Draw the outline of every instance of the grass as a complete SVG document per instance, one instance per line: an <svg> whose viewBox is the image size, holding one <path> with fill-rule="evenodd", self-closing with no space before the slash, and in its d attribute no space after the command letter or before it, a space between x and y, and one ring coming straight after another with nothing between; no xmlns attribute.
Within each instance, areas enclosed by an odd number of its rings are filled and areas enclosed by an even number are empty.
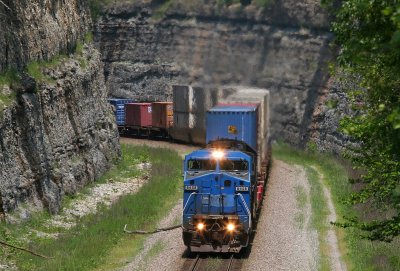
<svg viewBox="0 0 400 271"><path fill-rule="evenodd" d="M307 171L313 191L311 191L311 197L313 204L313 214L316 210L312 223L319 228L318 224L323 221L318 222L316 217L320 216L324 216L323 212L326 207L319 207L317 203L320 201L323 194L318 184L322 182L327 186L331 193L336 212L340 221L344 216L349 217L357 214L356 210L351 206L345 204L343 200L349 196L353 189L351 185L348 181L347 173L344 167L333 157L327 154L313 152L299 151L282 144L276 144L273 149L273 156L277 159L293 164L303 165ZM342 254L349 270L400 270L400 238L395 239L392 243L388 243L376 241L370 241L362 238L362 234L359 230L352 228L343 229L338 227L336 231L339 238L339 244ZM321 181L317 182L317 179L322 177ZM322 246L322 254L325 250ZM324 263L321 268L323 271ZM325 224L324 227L329 226Z"/></svg>
<svg viewBox="0 0 400 271"><path fill-rule="evenodd" d="M43 73L42 69L45 68L52 68L57 66L61 64L63 60L67 59L69 57L63 54L62 54L55 56L47 61L32 61L27 65L26 70L27 73L38 82L56 83L55 82L55 80L48 76L44 74Z"/></svg>
<svg viewBox="0 0 400 271"><path fill-rule="evenodd" d="M154 257L158 255L160 252L166 248L166 245L161 241L157 241L150 249L146 255L145 259L148 260L149 260Z"/></svg>
<svg viewBox="0 0 400 271"><path fill-rule="evenodd" d="M326 237L329 225L327 219L329 213L325 197L323 191L323 185L320 180L320 176L317 170L312 167L308 165L306 167L306 171L310 185L310 194L312 214L311 217L311 227L317 230L318 234L319 249L320 253L319 266L319 270L330 270L329 265L329 253L326 241Z"/></svg>
<svg viewBox="0 0 400 271"><path fill-rule="evenodd" d="M11 90L11 86L15 83L19 83L20 79L19 75L16 69L8 69L8 70L1 74L0 75L0 118L3 114L3 110L14 102L16 98L16 96L15 92ZM4 91L3 87L10 88L10 90L8 91Z"/></svg>
<svg viewBox="0 0 400 271"><path fill-rule="evenodd" d="M300 229L304 228L305 218L304 210L309 200L306 192L304 187L299 185L295 187L296 195L297 206L299 210L299 211L294 218L295 222Z"/></svg>
<svg viewBox="0 0 400 271"><path fill-rule="evenodd" d="M154 12L152 15L152 18L156 20L161 20L165 15L168 10L169 10L173 3L173 0L165 0L165 2L160 5Z"/></svg>
<svg viewBox="0 0 400 271"><path fill-rule="evenodd" d="M148 161L152 162L151 179L135 194L125 196L108 209L100 207L99 213L82 218L78 226L68 231L64 232L60 238L55 240L45 239L35 240L31 243L17 239L45 220L38 218L23 225L2 225L0 234L0 238L9 240L23 246L28 246L32 249L55 258L50 260L45 260L20 252L8 250L0 256L6 256L15 261L21 270L90 270L106 264L111 265L108 261L113 261L113 267L117 267L122 264L121 259L109 258L116 256L127 259L133 257L141 248L145 239L141 236L125 235L122 231L124 225L128 224L130 229L142 229L149 230L155 228L156 224L175 203L180 196L181 159L176 153L168 150L134 146L122 145L123 156L121 161L109 172L97 181L102 182L112 179L124 178L137 175L132 165L139 162Z"/></svg>
<svg viewBox="0 0 400 271"><path fill-rule="evenodd" d="M12 83L17 82L20 80L18 73L16 69L10 68L12 69L9 69L3 73L0 74L0 87L6 86L10 86Z"/></svg>
<svg viewBox="0 0 400 271"><path fill-rule="evenodd" d="M112 0L89 0L89 5L93 22L98 21L96 20L100 17L102 8L112 2Z"/></svg>
<svg viewBox="0 0 400 271"><path fill-rule="evenodd" d="M265 8L273 4L275 0L255 0L255 4L259 7L261 7Z"/></svg>

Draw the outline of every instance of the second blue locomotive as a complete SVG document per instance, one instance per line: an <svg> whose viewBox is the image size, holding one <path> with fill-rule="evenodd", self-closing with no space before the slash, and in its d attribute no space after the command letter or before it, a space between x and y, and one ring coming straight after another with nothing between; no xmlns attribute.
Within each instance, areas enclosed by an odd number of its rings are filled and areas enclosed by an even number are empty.
<svg viewBox="0 0 400 271"><path fill-rule="evenodd" d="M183 236L184 243L192 252L238 252L243 248L248 246L258 209L261 204L268 160L262 157L269 157L259 153L259 146L269 139L263 138L258 130L259 119L264 115L259 112L259 104L237 104L235 105L222 105L214 107L207 112L206 125L206 138L207 144L206 148L190 153L185 157L184 164Z"/></svg>

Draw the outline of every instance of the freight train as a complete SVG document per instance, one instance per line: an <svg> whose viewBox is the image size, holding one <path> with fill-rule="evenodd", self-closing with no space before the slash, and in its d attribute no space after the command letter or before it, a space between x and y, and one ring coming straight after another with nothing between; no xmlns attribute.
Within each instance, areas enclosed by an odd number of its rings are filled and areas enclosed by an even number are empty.
<svg viewBox="0 0 400 271"><path fill-rule="evenodd" d="M206 138L207 144L206 148L190 153L185 157L184 164L183 239L185 245L193 252L238 252L249 245L249 241L258 211L261 205L266 176L267 165L268 161L263 160L261 164L257 162L262 157L258 152L258 140L269 140L265 138L257 138L262 134L258 132L259 116L258 105L243 104L245 105L220 105L208 110L206 117Z"/></svg>
<svg viewBox="0 0 400 271"><path fill-rule="evenodd" d="M269 130L269 92L265 90L242 88L233 90L229 88L226 92L234 94L228 97L224 92L214 93L212 91L194 90L189 87L175 86L174 91L174 103L133 103L129 100L110 100L116 109L118 127L122 133L147 135L159 131L172 138L189 142L204 144L205 148L193 152L185 156L184 163L182 232L184 244L193 252L229 252L237 253L249 246L249 242L262 201L270 157ZM225 98L215 99L220 96Z"/></svg>

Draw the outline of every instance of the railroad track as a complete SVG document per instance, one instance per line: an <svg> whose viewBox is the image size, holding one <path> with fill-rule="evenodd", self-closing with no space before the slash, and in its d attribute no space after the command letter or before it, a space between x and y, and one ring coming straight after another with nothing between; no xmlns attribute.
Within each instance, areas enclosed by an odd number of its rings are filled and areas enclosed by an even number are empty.
<svg viewBox="0 0 400 271"><path fill-rule="evenodd" d="M241 263L240 259L235 258L233 253L227 258L223 257L218 257L214 255L210 254L210 255L206 254L200 255L202 254L197 254L195 258L186 260L183 270L188 271L227 271L237 271L241 270Z"/></svg>

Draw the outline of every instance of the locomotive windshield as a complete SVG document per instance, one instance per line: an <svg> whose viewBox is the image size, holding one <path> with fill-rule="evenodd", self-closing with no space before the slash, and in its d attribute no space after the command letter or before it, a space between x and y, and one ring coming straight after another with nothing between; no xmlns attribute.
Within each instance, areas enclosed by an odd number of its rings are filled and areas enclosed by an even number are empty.
<svg viewBox="0 0 400 271"><path fill-rule="evenodd" d="M248 171L248 162L244 160L231 160L225 159L227 160L221 160L220 163L220 170L229 171Z"/></svg>
<svg viewBox="0 0 400 271"><path fill-rule="evenodd" d="M194 171L211 170L215 170L216 168L216 162L215 160L205 159L192 159L188 161L187 169L190 171Z"/></svg>

